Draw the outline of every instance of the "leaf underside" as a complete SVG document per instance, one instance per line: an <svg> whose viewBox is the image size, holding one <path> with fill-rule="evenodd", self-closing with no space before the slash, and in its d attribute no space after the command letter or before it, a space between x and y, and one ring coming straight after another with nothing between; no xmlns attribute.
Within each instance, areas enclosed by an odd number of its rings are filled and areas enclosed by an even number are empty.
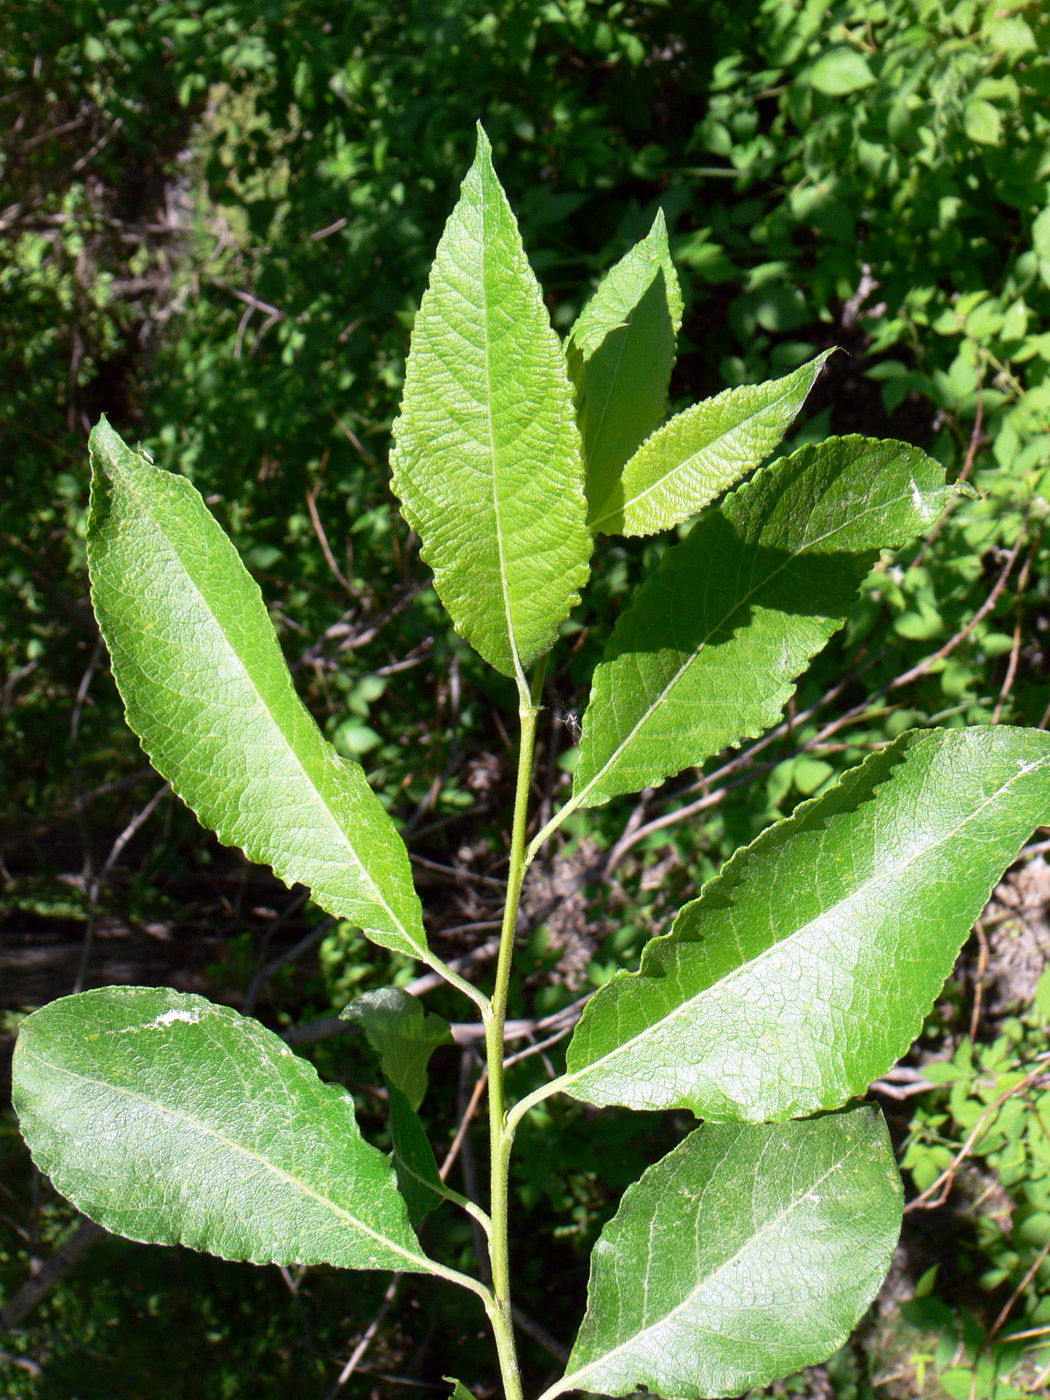
<svg viewBox="0 0 1050 1400"><path fill-rule="evenodd" d="M1042 731L987 726L956 730L909 731L740 851L676 918L670 933L647 944L638 974L620 973L593 995L568 1048L564 1092L597 1105L619 1104L638 1109L687 1108L705 1119L762 1121L838 1106L885 1072L914 1040L989 893L1036 826L1050 820L1050 735Z"/></svg>
<svg viewBox="0 0 1050 1400"><path fill-rule="evenodd" d="M595 674L573 778L574 800L586 807L650 786L745 739L758 736L777 721L800 673L849 615L857 589L881 548L900 546L934 521L949 494L941 467L915 447L850 436L807 448L771 464L699 520L682 543L669 549L619 619Z"/></svg>
<svg viewBox="0 0 1050 1400"><path fill-rule="evenodd" d="M591 528L600 533L639 536L654 534L684 522L741 479L772 453L797 415L831 353L830 349L780 379L728 389L679 413L645 440L616 476L609 476L601 496L589 486Z"/></svg>
<svg viewBox="0 0 1050 1400"><path fill-rule="evenodd" d="M842 1343L878 1289L889 1266L899 1233L902 1192L886 1128L879 1110L866 1105L818 1118L775 1125L702 1125L630 1187L593 1250L587 1311L563 1378L543 1399L574 1389L621 1397L643 1387L664 1400L691 1400L737 1394L824 1359Z"/></svg>
<svg viewBox="0 0 1050 1400"><path fill-rule="evenodd" d="M143 1242L184 1245L232 1260L429 1272L432 1266L418 1246L388 1160L361 1137L348 1091L322 1083L311 1065L260 1024L199 997L155 988L109 987L62 998L32 1014L21 1024L14 1057L13 1097L22 1132L37 1165L84 1214L115 1233Z"/></svg>
<svg viewBox="0 0 1050 1400"><path fill-rule="evenodd" d="M493 169L488 141L479 127L477 154L441 239L413 331L400 415L394 425L393 484L407 520L421 538L421 555L434 571L435 587L457 630L500 672L521 679L524 668L549 649L587 578L592 541L586 522L582 454L563 353L522 246L516 221Z"/></svg>
<svg viewBox="0 0 1050 1400"><path fill-rule="evenodd" d="M87 552L94 609L109 651L128 721L156 769L220 840L271 866L285 884L303 883L321 907L360 926L372 941L414 957L427 950L420 909L404 844L358 765L339 758L297 696L260 593L233 546L188 480L161 470L127 447L103 418L89 439L93 471Z"/></svg>

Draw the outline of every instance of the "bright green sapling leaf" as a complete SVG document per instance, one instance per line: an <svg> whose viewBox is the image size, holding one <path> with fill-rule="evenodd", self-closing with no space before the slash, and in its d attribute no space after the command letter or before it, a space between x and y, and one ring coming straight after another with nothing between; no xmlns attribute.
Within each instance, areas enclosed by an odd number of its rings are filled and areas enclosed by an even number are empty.
<svg viewBox="0 0 1050 1400"><path fill-rule="evenodd" d="M988 725L960 730L909 731L736 854L675 919L670 933L647 944L639 973L615 975L588 1003L568 1050L564 1092L593 1104L648 1109L688 1108L704 1119L763 1121L838 1106L885 1072L913 1042L990 891L1037 824L1050 822L1050 733Z"/></svg>
<svg viewBox="0 0 1050 1400"><path fill-rule="evenodd" d="M410 994L398 988L381 988L357 998L340 1013L342 1019L356 1022L362 1026L373 1049L379 1057L382 1071L387 1083L400 1089L414 1111L420 1107L427 1088L427 1065L435 1047L452 1041L449 1023L436 1014L425 1012L422 1003Z"/></svg>
<svg viewBox="0 0 1050 1400"><path fill-rule="evenodd" d="M492 166L489 142L479 126L476 157L440 241L412 335L400 415L394 425L393 482L407 520L420 536L422 557L434 570L435 586L457 629L492 666L522 682L524 668L549 649L587 578L592 539L587 526L581 446L562 349L521 243L517 224Z"/></svg>
<svg viewBox="0 0 1050 1400"><path fill-rule="evenodd" d="M817 1118L774 1125L702 1125L630 1187L593 1250L587 1311L564 1375L541 1400L575 1389L622 1397L642 1388L667 1400L691 1400L737 1394L824 1359L843 1342L879 1288L891 1261L901 1222L901 1186L880 1110L866 1105Z"/></svg>
<svg viewBox="0 0 1050 1400"><path fill-rule="evenodd" d="M586 466L588 502L592 513L614 493L625 462L662 421L683 311L681 292L668 247L666 227L661 209L649 233L607 273L571 331L566 347L569 372L577 391L578 415Z"/></svg>
<svg viewBox="0 0 1050 1400"><path fill-rule="evenodd" d="M144 1242L179 1243L233 1260L443 1272L421 1253L387 1159L361 1137L348 1092L322 1083L313 1067L257 1022L204 999L164 989L110 986L57 1000L22 1021L14 1054L13 1098L23 1135L38 1166L83 1213L113 1232Z"/></svg>
<svg viewBox="0 0 1050 1400"><path fill-rule="evenodd" d="M128 448L103 418L91 434L92 486L87 548L92 600L130 724L157 770L222 842L241 847L250 859L267 863L289 885L301 881L325 910L358 924L373 941L414 957L426 953L426 940L405 846L358 764L339 758L297 696L259 589L190 481L159 469Z"/></svg>
<svg viewBox="0 0 1050 1400"><path fill-rule="evenodd" d="M917 449L898 443L847 436L774 461L698 521L684 541L668 551L619 618L593 680L573 781L573 805L591 806L659 782L741 740L761 734L777 720L805 666L848 617L858 587L882 548L900 546L934 522L949 494L941 466Z"/></svg>
<svg viewBox="0 0 1050 1400"><path fill-rule="evenodd" d="M676 415L642 444L615 478L610 474L601 484L588 482L591 528L597 532L633 536L654 534L684 522L751 471L774 450L799 411L832 350L828 350L781 379L729 389Z"/></svg>

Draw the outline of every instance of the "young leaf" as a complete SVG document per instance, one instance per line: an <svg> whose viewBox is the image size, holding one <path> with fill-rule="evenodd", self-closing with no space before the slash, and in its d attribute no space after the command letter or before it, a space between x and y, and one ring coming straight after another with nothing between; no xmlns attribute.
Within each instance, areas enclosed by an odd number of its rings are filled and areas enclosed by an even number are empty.
<svg viewBox="0 0 1050 1400"><path fill-rule="evenodd" d="M362 1026L373 1049L379 1057L382 1071L387 1083L400 1089L414 1112L419 1109L427 1087L427 1064L433 1051L439 1045L451 1041L449 1022L432 1013L425 1013L421 1002L408 993L396 988L383 988L365 994L348 1005L340 1014L341 1018L356 1022Z"/></svg>
<svg viewBox="0 0 1050 1400"><path fill-rule="evenodd" d="M453 1377L449 1376L445 1376L441 1378L454 1387L452 1394L449 1400L474 1400L474 1396L460 1381Z"/></svg>
<svg viewBox="0 0 1050 1400"><path fill-rule="evenodd" d="M626 460L662 421L683 307L680 288L668 248L666 226L660 210L647 237L636 245L607 273L571 331L567 344L568 369L576 390L587 477L587 494L592 513L595 503L606 501L615 488Z"/></svg>
<svg viewBox="0 0 1050 1400"><path fill-rule="evenodd" d="M879 1109L865 1105L834 1115L771 1126L702 1125L630 1187L593 1250L587 1311L564 1375L541 1400L575 1389L622 1397L642 1388L667 1400L691 1400L737 1394L824 1359L842 1343L881 1285L896 1246L901 1220L901 1187L885 1125Z"/></svg>
<svg viewBox="0 0 1050 1400"><path fill-rule="evenodd" d="M686 1107L707 1120L769 1120L839 1105L885 1072L914 1040L992 888L1037 824L1050 822L1050 734L999 726L908 732L737 853L675 920L670 933L647 944L638 975L618 974L589 1001L568 1050L564 1091L589 1103L651 1109Z"/></svg>
<svg viewBox="0 0 1050 1400"><path fill-rule="evenodd" d="M435 587L457 630L499 671L523 681L523 668L549 649L587 577L592 541L587 527L581 449L562 351L522 246L516 222L493 169L489 142L479 125L476 157L441 239L413 331L400 415L394 426L393 485L408 521L421 537L421 555L434 571Z"/></svg>
<svg viewBox="0 0 1050 1400"><path fill-rule="evenodd" d="M93 603L130 724L159 773L225 844L240 846L251 859L269 864L286 884L302 882L323 909L357 923L373 941L415 957L426 952L426 941L405 847L358 764L342 760L324 738L295 692L260 592L232 545L187 479L162 471L126 446L104 418L91 434L92 486L87 548Z"/></svg>
<svg viewBox="0 0 1050 1400"><path fill-rule="evenodd" d="M440 1272L420 1251L386 1157L361 1138L348 1092L321 1082L311 1064L293 1055L279 1038L255 1021L195 996L160 988L109 987L59 999L22 1021L14 1054L13 1097L23 1135L38 1166L84 1214L111 1231L139 1241L182 1244L232 1260Z"/></svg>
<svg viewBox="0 0 1050 1400"><path fill-rule="evenodd" d="M832 350L826 351L781 379L729 389L676 415L642 444L618 474L588 487L591 530L608 534L647 535L671 528L696 514L713 499L742 478L773 451L799 411Z"/></svg>
<svg viewBox="0 0 1050 1400"><path fill-rule="evenodd" d="M594 678L574 773L573 804L590 807L660 781L743 739L759 735L777 720L799 674L848 616L857 588L882 547L900 546L935 520L949 493L941 467L916 447L850 436L831 440L774 462L699 521L682 543L668 550L619 619Z"/></svg>
<svg viewBox="0 0 1050 1400"><path fill-rule="evenodd" d="M454 1198L441 1180L432 1147L415 1110L404 1093L388 1080L387 1084L394 1163L399 1188L407 1204L409 1219L414 1228L418 1228L424 1218L446 1199Z"/></svg>

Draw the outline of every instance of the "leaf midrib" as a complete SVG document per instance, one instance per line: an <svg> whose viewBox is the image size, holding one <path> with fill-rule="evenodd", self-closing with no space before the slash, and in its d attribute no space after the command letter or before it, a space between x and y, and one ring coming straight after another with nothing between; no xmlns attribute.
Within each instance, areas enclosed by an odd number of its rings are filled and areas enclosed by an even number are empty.
<svg viewBox="0 0 1050 1400"><path fill-rule="evenodd" d="M504 533L498 482L499 464L495 433L493 402L492 338L490 332L490 319L491 311L486 254L488 245L487 228L488 203L483 172L479 179L480 209L482 220L482 235L479 253L482 306L483 347L489 447L492 464L491 486L501 594L511 662L520 688L525 682L517 645L504 548Z"/></svg>
<svg viewBox="0 0 1050 1400"><path fill-rule="evenodd" d="M22 1047L22 1056L55 1073L149 1106L160 1115L167 1115L213 1139L221 1146L225 1146L258 1163L276 1177L327 1208L367 1236L429 1272L433 1270L432 1262L421 1254L416 1254L375 1231L352 1213L328 1197L316 1191L300 1178L284 1170L259 1153L191 1115L125 1086L119 1086L49 1060L31 1050ZM361 1144L368 1146L362 1137Z"/></svg>
<svg viewBox="0 0 1050 1400"><path fill-rule="evenodd" d="M150 507L148 497L137 491L134 473L125 468L116 467L122 474L128 489L137 498L144 515L167 543L195 592L206 617L256 695L272 727L280 736L286 750L290 754L310 788L314 793L331 826L344 844L357 868L373 892L375 900L386 913L394 926L414 949L420 950L421 945L411 934L391 908L369 870L360 857L349 835L336 818L241 654L219 622L204 592L191 571L177 543L171 537ZM302 708L310 723L314 722L289 681L291 703ZM274 638L274 644L283 663L279 646Z"/></svg>
<svg viewBox="0 0 1050 1400"><path fill-rule="evenodd" d="M581 791L573 799L576 806L582 805L587 795L613 765L682 677L695 662L712 636L727 624L734 614L747 605L755 594L768 585L803 554L851 526L866 515L888 510L907 497L901 495L852 515L827 532L803 543L777 568L753 585L749 592L735 600L732 606L717 623L710 627L706 635L681 664L617 746ZM757 549L762 544L760 539L747 542L750 548Z"/></svg>
<svg viewBox="0 0 1050 1400"><path fill-rule="evenodd" d="M831 912L847 906L871 889L890 878L897 882L904 871L948 841L953 839L969 825L980 817L985 807L996 801L1016 782L1049 763L1049 759L1038 759L1020 769L960 822L935 840L913 852L898 865L870 874L845 897L763 949L755 956L740 963L727 974L676 1005L666 1014L651 1022L635 1035L574 1072L566 1074L561 1082L566 1085L579 1082L643 1041L658 1027L671 1022L701 1001L709 993L719 991L792 941L819 927ZM632 976L643 978L650 975L640 971Z"/></svg>
<svg viewBox="0 0 1050 1400"><path fill-rule="evenodd" d="M680 1313L689 1306L703 1289L709 1289L715 1280L745 1255L765 1235L782 1224L817 1189L834 1173L842 1169L851 1156L864 1145L858 1140L824 1172L808 1184L805 1191L790 1201L788 1205L753 1234L731 1255L722 1261L691 1289L688 1295L656 1321L641 1328L623 1341L557 1383L557 1389L547 1392L544 1400L567 1389L578 1389L578 1379L626 1349L636 1346L641 1338L666 1326Z"/></svg>

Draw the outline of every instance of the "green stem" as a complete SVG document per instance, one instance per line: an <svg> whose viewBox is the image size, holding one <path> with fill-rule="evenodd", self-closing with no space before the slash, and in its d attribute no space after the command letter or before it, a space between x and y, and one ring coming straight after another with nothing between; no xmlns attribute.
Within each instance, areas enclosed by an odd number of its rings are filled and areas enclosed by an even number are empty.
<svg viewBox="0 0 1050 1400"><path fill-rule="evenodd" d="M532 1108L555 1093L564 1092L565 1086L572 1077L568 1075L562 1075L542 1085L516 1103L507 1116L507 1135L512 1139L521 1120Z"/></svg>
<svg viewBox="0 0 1050 1400"><path fill-rule="evenodd" d="M484 1013L489 1084L488 1091L491 1186L490 1216L491 1220L490 1255L492 1274L492 1304L488 1310L498 1350L506 1400L523 1400L511 1315L508 1231L509 1165L513 1134L508 1129L504 1092L504 1028L519 901L526 868L525 841L536 725L545 666L542 660L536 668L528 695L521 689L519 707L521 731L507 889L494 988L489 1006Z"/></svg>
<svg viewBox="0 0 1050 1400"><path fill-rule="evenodd" d="M579 806L585 793L581 792L572 797L556 811L547 823L537 834L527 848L524 859L526 870L539 850L547 840Z"/></svg>
<svg viewBox="0 0 1050 1400"><path fill-rule="evenodd" d="M459 990L477 1005L483 1017L487 1015L489 1004L488 997L453 970L439 957L428 949L421 955L421 959L451 985Z"/></svg>

